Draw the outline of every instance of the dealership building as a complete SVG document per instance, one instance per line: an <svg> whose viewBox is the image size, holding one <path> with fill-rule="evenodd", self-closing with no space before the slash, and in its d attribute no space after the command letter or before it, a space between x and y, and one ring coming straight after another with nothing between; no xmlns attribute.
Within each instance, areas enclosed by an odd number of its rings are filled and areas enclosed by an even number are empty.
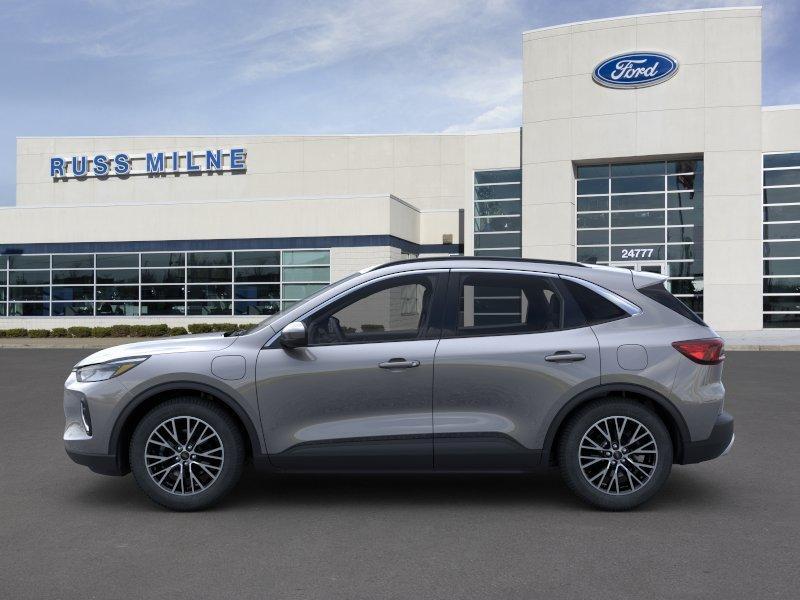
<svg viewBox="0 0 800 600"><path fill-rule="evenodd" d="M0 327L49 327L133 322L183 324L194 322L256 320L298 300L330 282L373 264L410 257L455 254L553 259L615 265L667 274L671 290L719 331L745 331L766 328L800 328L800 106L762 107L762 17L760 7L685 11L604 19L532 30L523 33L523 123L518 129L457 134L18 138L16 206L0 209Z"/></svg>

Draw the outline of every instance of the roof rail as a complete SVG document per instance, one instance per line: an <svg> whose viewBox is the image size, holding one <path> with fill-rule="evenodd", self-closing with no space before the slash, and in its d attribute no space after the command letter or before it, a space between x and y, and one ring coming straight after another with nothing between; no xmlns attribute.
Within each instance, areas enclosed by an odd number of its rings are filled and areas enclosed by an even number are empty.
<svg viewBox="0 0 800 600"><path fill-rule="evenodd" d="M589 265L576 262L545 259L515 258L470 256L454 255L452 256L438 256L434 257L409 259L384 263L375 267L375 269L391 265L407 264L434 261L451 261L455 260L505 262L515 262L529 264L533 263L558 265L587 268Z"/></svg>

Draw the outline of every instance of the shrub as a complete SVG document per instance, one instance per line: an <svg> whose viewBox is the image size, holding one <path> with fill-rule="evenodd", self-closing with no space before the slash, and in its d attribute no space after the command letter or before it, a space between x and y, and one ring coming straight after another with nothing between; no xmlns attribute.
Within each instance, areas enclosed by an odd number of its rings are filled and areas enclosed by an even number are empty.
<svg viewBox="0 0 800 600"><path fill-rule="evenodd" d="M27 337L28 333L28 330L24 328L11 328L5 330L5 336L10 338Z"/></svg>
<svg viewBox="0 0 800 600"><path fill-rule="evenodd" d="M188 331L183 327L171 327L173 328L169 328L168 335L170 336L174 336L187 335Z"/></svg>
<svg viewBox="0 0 800 600"><path fill-rule="evenodd" d="M147 330L149 326L143 325L130 325L130 331L129 335L132 337L146 337L148 334Z"/></svg>
<svg viewBox="0 0 800 600"><path fill-rule="evenodd" d="M113 325L110 327L111 333L110 333L111 337L127 337L131 335L131 325Z"/></svg>
<svg viewBox="0 0 800 600"><path fill-rule="evenodd" d="M90 327L78 326L75 326L68 328L68 332L71 337L78 338L87 338L92 336L92 330Z"/></svg>
<svg viewBox="0 0 800 600"><path fill-rule="evenodd" d="M33 338L46 338L51 336L50 330L44 329L32 329L28 331L28 337Z"/></svg>
<svg viewBox="0 0 800 600"><path fill-rule="evenodd" d="M212 325L212 332L229 332L234 331L238 326L234 323L216 323Z"/></svg>
<svg viewBox="0 0 800 600"><path fill-rule="evenodd" d="M93 327L91 331L91 336L95 338L103 338L111 336L111 327L105 327L99 326L97 327Z"/></svg>
<svg viewBox="0 0 800 600"><path fill-rule="evenodd" d="M146 325L146 335L152 337L158 337L168 335L169 331L169 327L165 324L159 324L155 325Z"/></svg>
<svg viewBox="0 0 800 600"><path fill-rule="evenodd" d="M4 329L0 329L0 338L6 337L6 330Z"/></svg>
<svg viewBox="0 0 800 600"><path fill-rule="evenodd" d="M188 325L188 329L189 333L195 334L202 333L209 333L213 331L213 327L211 324L199 323L193 323Z"/></svg>
<svg viewBox="0 0 800 600"><path fill-rule="evenodd" d="M69 334L66 328L53 328L50 332L50 337L55 337L60 338L69 337Z"/></svg>

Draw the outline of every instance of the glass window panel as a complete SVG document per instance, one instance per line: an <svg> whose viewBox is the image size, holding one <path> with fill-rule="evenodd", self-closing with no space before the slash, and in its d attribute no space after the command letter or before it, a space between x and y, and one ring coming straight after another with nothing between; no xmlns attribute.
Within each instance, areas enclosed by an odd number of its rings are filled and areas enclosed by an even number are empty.
<svg viewBox="0 0 800 600"><path fill-rule="evenodd" d="M684 277L689 276L702 275L702 267L697 268L698 262L694 261L692 262L676 262L668 264L668 275L671 277Z"/></svg>
<svg viewBox="0 0 800 600"><path fill-rule="evenodd" d="M139 290L138 286L96 286L96 299L99 300L115 301L134 300L138 300L139 294Z"/></svg>
<svg viewBox="0 0 800 600"><path fill-rule="evenodd" d="M99 316L139 316L139 310L138 303L132 302L104 302L96 302L96 314Z"/></svg>
<svg viewBox="0 0 800 600"><path fill-rule="evenodd" d="M139 284L139 273L138 269L113 269L111 270L96 270L96 283L101 284L123 284L128 283Z"/></svg>
<svg viewBox="0 0 800 600"><path fill-rule="evenodd" d="M655 228L651 229L611 229L611 244L623 244L652 243L663 242L665 237L663 228Z"/></svg>
<svg viewBox="0 0 800 600"><path fill-rule="evenodd" d="M593 245L608 244L609 239L608 230L579 230L577 233L577 243L580 245Z"/></svg>
<svg viewBox="0 0 800 600"><path fill-rule="evenodd" d="M695 191L693 192L687 192L667 193L667 206L670 208L689 208L702 209L703 193L700 191Z"/></svg>
<svg viewBox="0 0 800 600"><path fill-rule="evenodd" d="M127 254L98 254L96 258L96 268L139 268L139 258L138 254L132 253Z"/></svg>
<svg viewBox="0 0 800 600"><path fill-rule="evenodd" d="M82 269L86 268L90 269L94 267L94 256L90 254L76 254L72 255L52 255L52 268L55 269L59 268L66 269Z"/></svg>
<svg viewBox="0 0 800 600"><path fill-rule="evenodd" d="M664 245L644 244L633 246L618 246L612 247L610 260L615 262L620 261L645 260L663 260L665 255Z"/></svg>
<svg viewBox="0 0 800 600"><path fill-rule="evenodd" d="M669 225L703 225L702 220L703 218L702 211L698 210L671 210L667 212L667 221Z"/></svg>
<svg viewBox="0 0 800 600"><path fill-rule="evenodd" d="M188 266L204 266L208 267L221 266L226 266L231 265L231 252L191 252L187 254Z"/></svg>
<svg viewBox="0 0 800 600"><path fill-rule="evenodd" d="M232 285L228 284L229 285L189 285L187 291L189 301L190 300L223 300L230 299L232 294L231 289Z"/></svg>
<svg viewBox="0 0 800 600"><path fill-rule="evenodd" d="M478 186L474 188L474 200L486 200L510 198L521 198L521 184L502 184L504 185L482 186Z"/></svg>
<svg viewBox="0 0 800 600"><path fill-rule="evenodd" d="M329 267L284 267L283 272L283 280L286 282L328 282L330 277L330 271Z"/></svg>
<svg viewBox="0 0 800 600"><path fill-rule="evenodd" d="M766 293L776 293L789 294L800 293L800 277L787 277L785 278L764 278L763 283L763 291Z"/></svg>
<svg viewBox="0 0 800 600"><path fill-rule="evenodd" d="M232 273L230 268L188 268L188 283L206 283L227 282L231 282Z"/></svg>
<svg viewBox="0 0 800 600"><path fill-rule="evenodd" d="M611 178L611 193L628 193L641 192L664 191L664 178L657 176L648 176L644 177Z"/></svg>
<svg viewBox="0 0 800 600"><path fill-rule="evenodd" d="M0 304L0 316L6 316L6 308L7 308L5 304Z"/></svg>
<svg viewBox="0 0 800 600"><path fill-rule="evenodd" d="M92 302L52 302L52 316L93 316L94 311Z"/></svg>
<svg viewBox="0 0 800 600"><path fill-rule="evenodd" d="M8 257L10 269L50 269L50 255L13 255Z"/></svg>
<svg viewBox="0 0 800 600"><path fill-rule="evenodd" d="M517 169L511 169L507 170L475 171L474 184L487 184L511 182L517 182L521 181L521 170Z"/></svg>
<svg viewBox="0 0 800 600"><path fill-rule="evenodd" d="M791 311L800 313L800 296L765 296L763 299L763 311Z"/></svg>
<svg viewBox="0 0 800 600"><path fill-rule="evenodd" d="M768 314L763 316L764 328L800 328L800 314Z"/></svg>
<svg viewBox="0 0 800 600"><path fill-rule="evenodd" d="M49 271L11 271L9 274L9 285L46 285L50 283L50 275Z"/></svg>
<svg viewBox="0 0 800 600"><path fill-rule="evenodd" d="M499 233L497 234L475 234L475 238L474 242L475 248L486 248L490 249L503 248L512 248L521 246L521 233Z"/></svg>
<svg viewBox="0 0 800 600"><path fill-rule="evenodd" d="M791 188L786 188L764 189L763 194L765 204L794 203L800 203L800 187L795 187Z"/></svg>
<svg viewBox="0 0 800 600"><path fill-rule="evenodd" d="M297 251L283 251L283 265L328 265L330 261L329 251L313 250L301 250Z"/></svg>
<svg viewBox="0 0 800 600"><path fill-rule="evenodd" d="M7 268L8 262L8 257L4 255L0 255L0 270L4 270Z"/></svg>
<svg viewBox="0 0 800 600"><path fill-rule="evenodd" d="M5 285L7 280L6 273L5 269L4 271L0 271L0 286Z"/></svg>
<svg viewBox="0 0 800 600"><path fill-rule="evenodd" d="M258 316L271 315L280 311L280 302L249 301L236 301L234 304L234 310L236 315L249 315ZM287 309L291 303L284 303Z"/></svg>
<svg viewBox="0 0 800 600"><path fill-rule="evenodd" d="M796 275L800 277L800 258L792 260L765 260L763 271L765 275Z"/></svg>
<svg viewBox="0 0 800 600"><path fill-rule="evenodd" d="M17 302L17 303L8 303L8 312L9 316L49 316L49 303L29 303Z"/></svg>
<svg viewBox="0 0 800 600"><path fill-rule="evenodd" d="M280 267L238 267L234 269L234 277L236 282L280 282Z"/></svg>
<svg viewBox="0 0 800 600"><path fill-rule="evenodd" d="M680 160L678 161L671 161L666 163L666 169L668 174L686 173L699 172L703 171L703 160Z"/></svg>
<svg viewBox="0 0 800 600"><path fill-rule="evenodd" d="M142 283L184 283L186 275L184 268L175 268L167 269L143 269L141 272Z"/></svg>
<svg viewBox="0 0 800 600"><path fill-rule="evenodd" d="M587 214L577 214L577 226L579 229L584 228L589 228L608 227L609 221L609 217L608 213L591 213Z"/></svg>
<svg viewBox="0 0 800 600"><path fill-rule="evenodd" d="M55 271L52 272L52 284L92 284L94 281L94 270L67 270Z"/></svg>
<svg viewBox="0 0 800 600"><path fill-rule="evenodd" d="M319 284L285 284L283 287L283 297L289 300L300 300L314 293L326 286Z"/></svg>
<svg viewBox="0 0 800 600"><path fill-rule="evenodd" d="M219 301L195 302L188 302L187 307L188 315L194 316L211 315L230 315L232 310L232 303L228 300L217 300Z"/></svg>
<svg viewBox="0 0 800 600"><path fill-rule="evenodd" d="M236 299L280 299L280 290L278 285L243 285L237 284L234 291Z"/></svg>
<svg viewBox="0 0 800 600"><path fill-rule="evenodd" d="M2 302L6 300L6 288L4 287L0 287L0 302Z"/></svg>
<svg viewBox="0 0 800 600"><path fill-rule="evenodd" d="M787 242L764 242L764 257L800 257L800 242L794 241Z"/></svg>
<svg viewBox="0 0 800 600"><path fill-rule="evenodd" d="M702 189L702 177L700 176L684 174L685 175L675 175L667 176L667 189L681 191L685 190Z"/></svg>
<svg viewBox="0 0 800 600"><path fill-rule="evenodd" d="M633 227L665 225L665 214L664 210L657 210L655 211L619 212L612 213L611 218L611 227Z"/></svg>
<svg viewBox="0 0 800 600"><path fill-rule="evenodd" d="M496 217L494 218L474 218L474 230L477 232L521 231L521 217Z"/></svg>
<svg viewBox="0 0 800 600"><path fill-rule="evenodd" d="M675 260L692 259L694 256L694 246L690 244L683 245L671 245L667 247L667 260Z"/></svg>
<svg viewBox="0 0 800 600"><path fill-rule="evenodd" d="M493 257L516 258L521 258L521 249L517 248L516 249L512 248L513 249L489 250L476 249L474 252L474 256Z"/></svg>
<svg viewBox="0 0 800 600"><path fill-rule="evenodd" d="M793 167L795 166L800 167L800 153L782 153L780 154L772 154L764 155L763 160L763 164L765 168L784 167Z"/></svg>
<svg viewBox="0 0 800 600"><path fill-rule="evenodd" d="M608 178L609 174L609 165L604 164L602 165L583 165L577 167L577 179L588 178Z"/></svg>
<svg viewBox="0 0 800 600"><path fill-rule="evenodd" d="M591 263L595 264L599 262L607 262L609 259L608 247L577 247L577 262Z"/></svg>
<svg viewBox="0 0 800 600"><path fill-rule="evenodd" d="M661 161L657 162L634 163L614 164L611 165L611 177L620 176L651 175L664 175L665 171L665 163Z"/></svg>
<svg viewBox="0 0 800 600"><path fill-rule="evenodd" d="M157 316L183 316L185 313L185 308L183 302L143 302L141 305L141 315L144 316L150 315Z"/></svg>
<svg viewBox="0 0 800 600"><path fill-rule="evenodd" d="M695 229L692 227L671 227L667 229L667 240L669 243L692 242L694 241Z"/></svg>
<svg viewBox="0 0 800 600"><path fill-rule="evenodd" d="M237 251L235 254L235 264L238 266L253 266L276 265L280 265L280 251Z"/></svg>
<svg viewBox="0 0 800 600"><path fill-rule="evenodd" d="M608 194L608 179L597 179L591 180L577 180L577 195L603 194Z"/></svg>
<svg viewBox="0 0 800 600"><path fill-rule="evenodd" d="M609 203L607 196L602 196L598 197L582 197L577 198L577 212L586 211L591 211L608 210Z"/></svg>
<svg viewBox="0 0 800 600"><path fill-rule="evenodd" d="M766 206L764 209L764 217L765 221L800 221L800 204L793 206Z"/></svg>
<svg viewBox="0 0 800 600"><path fill-rule="evenodd" d="M509 201L494 201L474 202L475 217L486 216L520 214L521 208L521 201L517 200Z"/></svg>
<svg viewBox="0 0 800 600"><path fill-rule="evenodd" d="M9 287L9 299L13 301L30 301L49 300L50 296L50 287Z"/></svg>
<svg viewBox="0 0 800 600"><path fill-rule="evenodd" d="M55 301L62 301L85 300L89 301L93 300L94 288L91 286L52 286L52 299Z"/></svg>
<svg viewBox="0 0 800 600"><path fill-rule="evenodd" d="M658 194L640 194L620 196L611 196L611 206L612 210L656 209L664 208L664 196L662 192Z"/></svg>
<svg viewBox="0 0 800 600"><path fill-rule="evenodd" d="M173 253L141 253L141 265L143 268L174 267L183 267L185 264L185 254L182 252L177 252Z"/></svg>
<svg viewBox="0 0 800 600"><path fill-rule="evenodd" d="M789 185L800 184L800 169L790 169L788 170L766 171L764 173L764 186L785 185Z"/></svg>
<svg viewBox="0 0 800 600"><path fill-rule="evenodd" d="M789 224L768 224L763 226L764 232L764 239L768 239L772 240L779 239L800 239L800 223L793 223Z"/></svg>
<svg viewBox="0 0 800 600"><path fill-rule="evenodd" d="M141 298L143 301L150 300L158 300L183 299L185 287L182 285L165 285L161 286L153 285L141 286Z"/></svg>
<svg viewBox="0 0 800 600"><path fill-rule="evenodd" d="M668 281L669 290L670 290L672 294L695 294L700 292L703 290L704 282L702 279L695 279L693 280L672 280Z"/></svg>

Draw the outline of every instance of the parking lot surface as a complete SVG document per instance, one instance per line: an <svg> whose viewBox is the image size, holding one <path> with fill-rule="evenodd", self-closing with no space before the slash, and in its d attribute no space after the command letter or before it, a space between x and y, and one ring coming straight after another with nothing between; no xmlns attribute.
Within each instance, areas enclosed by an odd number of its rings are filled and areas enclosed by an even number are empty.
<svg viewBox="0 0 800 600"><path fill-rule="evenodd" d="M0 449L0 598L285 598L289 599L478 598L797 598L800 594L800 471L798 461L800 414L800 352L729 353L725 368L727 408L736 418L736 443L730 455L705 464L675 467L665 488L656 499L631 513L602 513L583 505L562 485L555 472L526 476L456 477L270 477L247 471L237 490L219 507L204 513L176 514L157 507L139 492L132 478L103 477L72 463L63 452L61 386L69 368L90 350L0 350Z"/></svg>

